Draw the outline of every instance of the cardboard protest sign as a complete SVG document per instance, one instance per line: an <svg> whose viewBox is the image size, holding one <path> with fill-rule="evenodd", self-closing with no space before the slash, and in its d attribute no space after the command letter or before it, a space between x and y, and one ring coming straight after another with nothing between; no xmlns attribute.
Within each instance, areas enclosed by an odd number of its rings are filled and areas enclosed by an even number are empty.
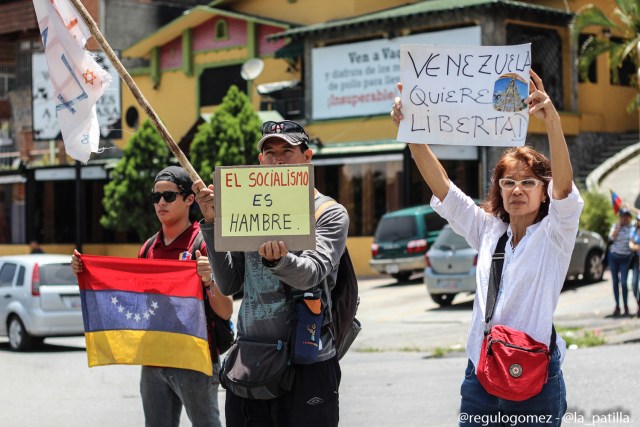
<svg viewBox="0 0 640 427"><path fill-rule="evenodd" d="M215 251L257 251L262 243L273 240L284 241L289 251L315 249L314 186L313 164L302 165L250 166L216 167L214 175L215 189Z"/></svg>
<svg viewBox="0 0 640 427"><path fill-rule="evenodd" d="M463 46L401 45L401 79L403 83L402 104L404 119L400 124L397 139L404 142L455 145L496 146L522 146L525 142L529 121L528 107L524 102L529 92L529 71L531 67L531 44L513 46Z"/></svg>

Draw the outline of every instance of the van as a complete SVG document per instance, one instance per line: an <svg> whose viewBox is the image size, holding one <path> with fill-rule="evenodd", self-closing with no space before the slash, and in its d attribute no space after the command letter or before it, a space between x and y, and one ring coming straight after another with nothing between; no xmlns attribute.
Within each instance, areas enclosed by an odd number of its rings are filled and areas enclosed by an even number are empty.
<svg viewBox="0 0 640 427"><path fill-rule="evenodd" d="M425 254L438 236L443 227L448 223L441 217L428 205L422 205L385 213L378 224L374 237L374 241L371 247L372 257L370 261L370 267L377 272L390 275L399 281L405 281L415 272L422 272L425 266Z"/></svg>

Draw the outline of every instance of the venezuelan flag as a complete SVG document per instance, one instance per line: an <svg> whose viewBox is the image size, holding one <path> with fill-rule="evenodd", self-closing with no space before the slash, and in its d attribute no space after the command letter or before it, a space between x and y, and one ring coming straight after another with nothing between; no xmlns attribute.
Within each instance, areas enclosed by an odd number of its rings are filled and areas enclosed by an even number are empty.
<svg viewBox="0 0 640 427"><path fill-rule="evenodd" d="M619 211L622 205L622 200L620 196L615 192L610 189L612 204L612 208L613 206L614 213L618 214Z"/></svg>
<svg viewBox="0 0 640 427"><path fill-rule="evenodd" d="M89 367L116 364L126 364L171 367L195 370L212 376L212 363L209 348L201 282L194 261L138 259L82 255L83 272L78 275L81 296L88 362Z"/></svg>

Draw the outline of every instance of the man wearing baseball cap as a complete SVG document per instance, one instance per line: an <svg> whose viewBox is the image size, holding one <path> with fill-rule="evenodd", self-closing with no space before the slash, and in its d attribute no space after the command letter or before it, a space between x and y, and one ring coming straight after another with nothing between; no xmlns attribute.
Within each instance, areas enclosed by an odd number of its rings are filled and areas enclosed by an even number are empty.
<svg viewBox="0 0 640 427"><path fill-rule="evenodd" d="M334 288L340 258L345 250L349 221L347 211L343 206L315 191L316 212L320 212L319 206L328 206L319 215L316 224L316 249L290 253L283 241L269 241L249 252L214 252L214 186L205 187L202 181L195 181L194 188L205 222L201 227L208 249L214 277L224 295L230 295L242 291L243 298L238 317L238 346L244 341L267 343L291 336L292 307L287 298L287 294L299 295L319 288L318 284L325 284L329 290ZM320 333L320 347L315 363L294 365L294 378L289 388L279 390L272 398L257 399L241 397L228 389L226 393L225 416L228 427L236 427L249 425L278 426L333 427L339 424L338 394L341 373L329 324L323 324ZM302 164L311 162L312 152L309 148L309 138L302 126L293 121L269 122L262 124L262 136L258 143L260 165ZM331 300L324 291L320 291L324 302ZM250 374L252 366L245 366Z"/></svg>
<svg viewBox="0 0 640 427"><path fill-rule="evenodd" d="M189 210L195 199L192 189L192 180L183 168L176 166L170 166L157 173L149 199L154 206L156 214L161 223L161 229L144 243L138 254L138 258L180 260L191 260L194 253L197 261L197 267L205 292L205 310L211 355L213 363L213 376L208 376L201 372L185 369L142 365L140 387L146 426L168 426L175 427L179 425L183 405L193 426L221 427L218 405L218 357L215 340L213 311L222 319L228 320L231 316L233 308L231 297L223 296L212 279L211 271L206 252L207 248L202 239L198 222L191 223L189 219ZM79 252L74 251L71 266L76 275L83 270Z"/></svg>

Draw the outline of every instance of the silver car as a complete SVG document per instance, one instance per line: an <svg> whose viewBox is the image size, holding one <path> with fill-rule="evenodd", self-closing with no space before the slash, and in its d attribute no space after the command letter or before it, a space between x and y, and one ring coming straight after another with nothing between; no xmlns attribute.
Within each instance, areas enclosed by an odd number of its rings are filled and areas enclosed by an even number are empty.
<svg viewBox="0 0 640 427"><path fill-rule="evenodd" d="M476 276L477 252L469 246L465 239L457 234L447 224L426 255L426 266L424 270L424 280L429 294L433 301L441 306L449 306L457 293L474 293L476 288ZM599 234L585 230L579 230L577 236L566 279L581 279L586 282L593 282L602 280L604 269L603 259L606 249L605 242Z"/></svg>
<svg viewBox="0 0 640 427"><path fill-rule="evenodd" d="M78 336L84 334L80 295L77 280L71 269L69 255L38 254L36 255L0 256L0 336L8 336L11 350L23 351L43 341L45 337L60 336Z"/></svg>

